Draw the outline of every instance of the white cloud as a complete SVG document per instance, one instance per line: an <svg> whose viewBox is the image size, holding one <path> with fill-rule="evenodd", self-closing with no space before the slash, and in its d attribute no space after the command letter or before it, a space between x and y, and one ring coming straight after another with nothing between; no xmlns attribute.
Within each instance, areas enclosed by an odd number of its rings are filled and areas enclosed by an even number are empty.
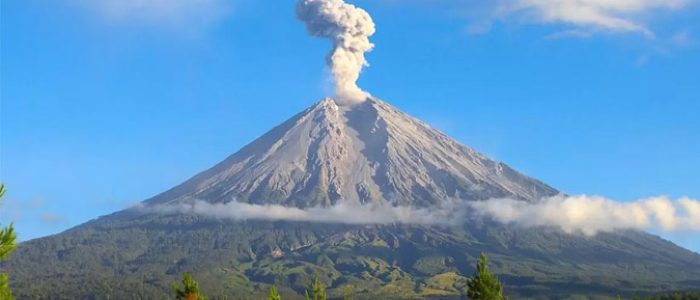
<svg viewBox="0 0 700 300"><path fill-rule="evenodd" d="M628 202L620 202L596 196L578 195L580 196L559 196L543 199L534 203L509 199L494 199L483 201L453 201L436 208L420 208L367 205L363 206L340 202L330 207L318 207L303 209L278 205L258 205L233 201L225 204L211 204L204 201L194 201L188 204L145 206L137 206L140 210L166 214L180 213L239 220L279 220L355 224L387 224L398 223L421 224L458 224L468 218L484 218L507 224L524 227L536 227L540 226L557 227L568 233L582 233L588 235L625 229L632 229L677 232L691 231L700 233L700 201L688 198L684 198L673 200L666 197L657 197Z"/></svg>
<svg viewBox="0 0 700 300"><path fill-rule="evenodd" d="M490 218L501 223L518 225L523 227L550 226L558 227L569 233L583 233L587 235L593 235L599 232L608 232L623 229L658 230L670 232L677 231L689 231L700 232L700 201L688 198L684 198L673 200L666 197L657 197L628 202L620 202L596 196L579 195L568 197L560 196L544 199L536 203L529 203L507 199L497 199L473 203L471 207L476 215Z"/></svg>
<svg viewBox="0 0 700 300"><path fill-rule="evenodd" d="M455 221L459 215L463 215L460 211L446 208L432 209L420 209L405 207L362 205L356 205L340 202L330 207L316 207L303 209L278 205L263 205L251 204L234 201L223 204L213 204L203 201L195 201L189 204L164 205L152 206L136 206L141 210L166 214L179 213L191 214L219 218L242 220L278 220L354 224L380 224L401 223L424 224L446 224Z"/></svg>
<svg viewBox="0 0 700 300"><path fill-rule="evenodd" d="M647 26L647 21L655 14L662 12L673 12L683 10L694 4L694 0L498 0L489 2L491 18L506 20L514 18L526 23L551 24L564 24L574 28L565 32L574 32L578 36L587 36L594 33L635 33L650 37L654 36L654 31Z"/></svg>
<svg viewBox="0 0 700 300"><path fill-rule="evenodd" d="M73 0L73 3L83 8L100 19L112 23L134 25L149 25L165 27L173 27L189 29L196 29L218 21L229 15L232 9L230 0Z"/></svg>

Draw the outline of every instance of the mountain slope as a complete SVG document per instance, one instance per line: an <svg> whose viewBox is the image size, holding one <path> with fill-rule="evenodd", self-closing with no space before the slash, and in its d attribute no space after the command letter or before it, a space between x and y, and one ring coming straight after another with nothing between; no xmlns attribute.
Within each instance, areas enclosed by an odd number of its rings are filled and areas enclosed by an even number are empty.
<svg viewBox="0 0 700 300"><path fill-rule="evenodd" d="M604 233L592 238L568 234L552 229L523 229L471 221L462 226L448 227L413 225L356 225L255 221L241 222L180 215L126 215L117 218L102 218L61 234L21 244L12 260L4 266L11 275L13 289L18 299L160 299L169 297L169 284L177 281L184 271L194 272L207 295L232 299L262 299L270 284L280 286L285 299L299 299L315 274L329 287L332 296L340 296L350 285L355 299L419 299L435 297L457 299L464 291L464 277L471 276L476 259L481 251L489 254L491 270L504 281L507 295L512 299L576 299L579 294L595 299L613 299L617 294L627 296L673 290L700 289L700 256L654 236L639 232Z"/></svg>
<svg viewBox="0 0 700 300"><path fill-rule="evenodd" d="M179 213L156 213L152 210L129 209L85 223L60 234L20 244L12 260L2 265L12 276L11 284L19 299L158 299L167 297L170 285L185 271L193 271L208 295L242 299L262 299L269 284L279 285L286 299L299 299L314 274L318 274L337 297L350 286L356 299L458 298L464 291L464 278L472 273L474 262L482 250L490 255L493 270L504 280L508 295L515 299L524 297L558 299L586 295L595 298L682 289L700 289L700 256L649 234L633 231L600 234L594 237L567 234L552 228L523 229L479 220L464 220L463 224L448 226L398 224L386 225L358 225L294 222L242 221L209 218ZM383 102L373 99L353 107L338 106L328 98L286 121L214 167L161 194L143 202L146 207L186 203L196 200L218 203L233 201L300 207L328 206L339 201L418 207L430 207L448 201L476 201L496 197L534 201L560 192L483 156Z"/></svg>
<svg viewBox="0 0 700 300"><path fill-rule="evenodd" d="M338 106L331 98L320 102L267 133L214 167L178 186L146 202L152 204L170 203L197 199L212 202L238 201L304 207L333 204L341 199L357 203L381 203L422 207L431 206L450 199L477 200L506 197L533 201L545 196L556 195L557 191L547 185L518 173L506 165L489 159L383 102L373 98L356 106Z"/></svg>

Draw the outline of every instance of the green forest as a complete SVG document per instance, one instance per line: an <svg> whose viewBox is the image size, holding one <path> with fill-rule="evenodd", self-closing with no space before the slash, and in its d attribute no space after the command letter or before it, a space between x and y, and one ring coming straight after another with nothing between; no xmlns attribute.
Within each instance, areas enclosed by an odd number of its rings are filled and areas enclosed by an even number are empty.
<svg viewBox="0 0 700 300"><path fill-rule="evenodd" d="M476 266L476 271L472 278L467 279L466 286L466 296L468 299L481 300L503 300L507 299L503 294L503 288L501 283L496 276L490 273L487 266L487 256L482 254ZM184 272L182 281L180 285L173 284L172 288L176 300L210 300L200 290L198 282L192 276L190 272ZM330 299L327 294L324 284L320 282L317 276L314 276L312 283L304 292L304 300L325 300ZM283 300L274 284L270 289L266 300ZM353 299L352 290L349 286L340 299L345 300Z"/></svg>
<svg viewBox="0 0 700 300"><path fill-rule="evenodd" d="M462 298L473 300L506 300L510 299L504 295L503 288L503 284L499 281L497 277L488 270L488 260L486 254L482 253L479 260L476 265L476 271L471 278L466 279L466 292ZM173 284L172 288L174 294L175 300L209 300L209 298L202 293L197 282L189 272L184 272L181 284ZM700 292L673 292L673 293L630 298L630 300L700 300ZM319 280L316 275L308 288L304 290L304 300L325 300L329 299L325 286ZM266 300L282 300L283 298L279 293L277 287L273 285L270 287ZM349 300L353 299L352 288L348 287L341 297L336 299ZM624 299L618 296L617 299ZM217 298L222 300L227 298Z"/></svg>

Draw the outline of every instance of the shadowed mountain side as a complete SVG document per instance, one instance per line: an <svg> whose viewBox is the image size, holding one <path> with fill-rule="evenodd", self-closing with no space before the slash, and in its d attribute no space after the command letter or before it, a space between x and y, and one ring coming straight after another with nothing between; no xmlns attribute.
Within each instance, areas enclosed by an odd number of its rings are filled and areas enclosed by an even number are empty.
<svg viewBox="0 0 700 300"><path fill-rule="evenodd" d="M118 217L105 217L59 235L21 243L13 260L4 266L12 275L13 287L19 299L104 299L108 296L114 299L162 298L168 295L170 285L185 271L193 271L207 294L237 296L244 300L252 293L264 294L269 283L282 286L289 297L295 290L299 296L314 274L319 274L334 295L340 295L346 285L352 285L357 299L378 297L423 298L434 296L459 296L463 291L464 277L472 275L474 262L482 251L489 253L492 269L504 282L509 296L559 299L576 294L607 296L696 288L700 287L700 256L649 234L630 231L593 237L566 234L554 229L520 229L473 221L458 227L395 225L347 225L256 221L240 222L206 219L181 215L135 215L123 213Z"/></svg>

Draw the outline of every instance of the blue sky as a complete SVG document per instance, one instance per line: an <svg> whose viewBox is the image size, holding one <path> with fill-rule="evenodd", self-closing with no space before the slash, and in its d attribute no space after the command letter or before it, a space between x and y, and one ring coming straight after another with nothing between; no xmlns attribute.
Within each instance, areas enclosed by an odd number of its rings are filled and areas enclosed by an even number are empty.
<svg viewBox="0 0 700 300"><path fill-rule="evenodd" d="M0 180L7 184L8 193L0 214L2 222L14 221L22 241L54 233L122 208L159 193L216 163L272 127L332 92L324 59L330 42L309 36L294 15L295 1L209 0L193 5L191 0L64 1L2 0ZM491 157L504 162L567 193L600 195L624 201L660 195L700 199L700 21L700 10L694 1L639 1L637 6L549 7L546 1L519 1L520 6L494 5L487 1L352 1L371 13L378 31L371 39L376 45L359 83L361 87ZM699 232L658 233L682 245L700 252Z"/></svg>

